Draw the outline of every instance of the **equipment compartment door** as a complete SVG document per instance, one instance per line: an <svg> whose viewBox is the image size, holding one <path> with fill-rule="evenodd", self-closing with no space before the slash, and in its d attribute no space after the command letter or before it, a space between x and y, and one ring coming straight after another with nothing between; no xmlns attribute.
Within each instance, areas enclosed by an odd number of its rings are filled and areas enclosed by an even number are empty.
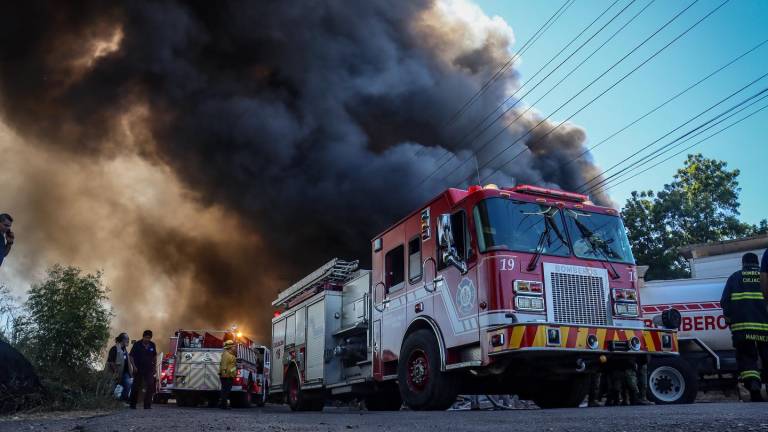
<svg viewBox="0 0 768 432"><path fill-rule="evenodd" d="M271 381L270 385L282 385L285 363L284 359L285 355L285 319L284 318L273 323L272 336L272 340L275 366L270 369Z"/></svg>
<svg viewBox="0 0 768 432"><path fill-rule="evenodd" d="M324 355L325 349L325 299L313 304L308 307L307 322L306 362L305 377L305 381L323 378Z"/></svg>

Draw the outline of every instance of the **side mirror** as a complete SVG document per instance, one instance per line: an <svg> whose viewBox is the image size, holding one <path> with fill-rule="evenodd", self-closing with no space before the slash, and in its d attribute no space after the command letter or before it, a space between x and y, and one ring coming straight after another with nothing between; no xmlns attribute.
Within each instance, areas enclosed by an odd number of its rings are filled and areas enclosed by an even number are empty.
<svg viewBox="0 0 768 432"><path fill-rule="evenodd" d="M655 326L668 329L679 329L682 320L680 312L674 308L671 308L664 311L659 315L654 316L652 320Z"/></svg>
<svg viewBox="0 0 768 432"><path fill-rule="evenodd" d="M441 214L438 219L437 229L439 249L444 263L454 266L463 274L467 272L467 265L461 257L459 257L456 250L450 214Z"/></svg>

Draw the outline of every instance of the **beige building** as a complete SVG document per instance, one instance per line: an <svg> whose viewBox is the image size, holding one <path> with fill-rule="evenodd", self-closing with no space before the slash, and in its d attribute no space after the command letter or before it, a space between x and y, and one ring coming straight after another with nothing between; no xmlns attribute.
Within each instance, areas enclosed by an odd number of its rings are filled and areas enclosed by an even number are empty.
<svg viewBox="0 0 768 432"><path fill-rule="evenodd" d="M741 259L744 253L753 252L761 259L763 253L768 246L768 234L744 238L684 246L680 251L681 255L688 260L691 270L691 278L701 278L728 277L734 272L741 269Z"/></svg>

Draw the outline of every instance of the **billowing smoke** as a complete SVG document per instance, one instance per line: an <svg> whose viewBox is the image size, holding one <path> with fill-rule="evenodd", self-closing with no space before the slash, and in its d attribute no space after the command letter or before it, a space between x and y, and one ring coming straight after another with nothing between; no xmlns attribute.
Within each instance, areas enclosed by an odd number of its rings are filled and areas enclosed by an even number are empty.
<svg viewBox="0 0 768 432"><path fill-rule="evenodd" d="M0 117L9 130L0 135L5 156L0 163L7 209L16 213L20 250L11 273L32 279L51 260L104 270L113 291L119 326L135 330L150 324L165 328L247 322L257 334L265 334L269 303L278 289L333 256L357 257L369 262L369 240L373 235L447 186L465 185L475 179L475 163L458 164L473 153L462 136L519 84L513 70L487 92L454 125L445 122L508 59L515 37L503 19L486 17L477 7L464 1L367 1L294 2L277 1L175 2L7 2L0 7ZM583 151L584 131L567 124L541 140L551 123L507 152L511 156L533 142L532 149L502 168L509 156L492 160L480 174L499 184L530 183L570 189L597 172L589 160L558 168ZM477 156L480 165L539 122L540 116L527 114ZM451 154L457 157L422 185L419 183Z"/></svg>

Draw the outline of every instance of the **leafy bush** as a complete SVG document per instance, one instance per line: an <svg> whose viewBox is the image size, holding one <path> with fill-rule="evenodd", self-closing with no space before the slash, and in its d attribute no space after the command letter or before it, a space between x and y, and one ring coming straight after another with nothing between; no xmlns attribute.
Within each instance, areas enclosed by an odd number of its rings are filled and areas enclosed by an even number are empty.
<svg viewBox="0 0 768 432"><path fill-rule="evenodd" d="M42 282L32 285L22 311L14 320L12 342L34 365L46 390L44 397L48 409L64 409L102 407L115 404L111 397L114 384L109 374L101 370L103 366L101 359L109 338L110 321L113 315L108 305L108 289L103 285L101 273L83 274L78 267L56 265L49 269L46 277Z"/></svg>

